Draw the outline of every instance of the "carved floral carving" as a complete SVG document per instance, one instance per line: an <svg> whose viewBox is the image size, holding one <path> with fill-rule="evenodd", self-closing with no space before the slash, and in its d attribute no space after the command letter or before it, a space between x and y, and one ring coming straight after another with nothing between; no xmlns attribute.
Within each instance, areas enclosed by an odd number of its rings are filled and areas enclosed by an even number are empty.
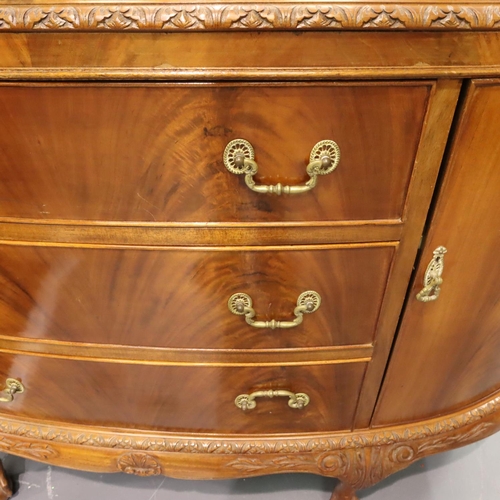
<svg viewBox="0 0 500 500"><path fill-rule="evenodd" d="M283 472L300 471L305 466L310 466L313 460L310 456L286 456L274 457L268 460L263 460L259 458L238 458L228 463L227 466L243 472L255 472L268 470L271 466L273 469L282 470Z"/></svg>
<svg viewBox="0 0 500 500"><path fill-rule="evenodd" d="M60 443L108 448L160 452L174 452L230 455L289 454L313 452L317 453L351 448L372 447L402 443L408 444L426 438L428 443L435 437L439 441L443 435L473 424L480 423L486 427L475 430L484 433L494 424L481 421L487 417L500 412L500 395L491 400L471 410L459 415L432 421L432 423L410 425L405 427L367 431L357 433L321 435L313 437L300 436L287 439L282 438L228 439L214 437L210 439L186 438L174 435L166 437L139 435L130 433L114 434L104 431L74 431L63 427L55 428L44 425L36 425L4 417L0 417L0 433L18 437ZM466 439L463 437L454 437L449 439Z"/></svg>
<svg viewBox="0 0 500 500"><path fill-rule="evenodd" d="M112 433L103 428L86 432L84 427L53 427L44 424L36 425L9 417L0 419L0 450L48 461L59 459L58 447L62 444L61 451L68 446L85 446L91 455L91 447L99 447L99 453L116 458L115 466L125 473L147 476L168 473L173 453L198 454L193 460L203 461L202 455L212 455L209 462L220 464L220 477L238 477L291 471L316 473L339 478L342 482L333 495L333 500L356 500L355 490L368 487L425 456L467 444L489 435L500 428L500 396L466 412L409 426L312 436L303 435L278 438L256 436L253 440L247 437L184 437L173 434L142 432L138 434L125 430ZM103 468L109 470L109 465L103 464Z"/></svg>
<svg viewBox="0 0 500 500"><path fill-rule="evenodd" d="M11 8L0 8L0 29L11 29L15 28L17 19L16 18L17 13L15 9Z"/></svg>
<svg viewBox="0 0 500 500"><path fill-rule="evenodd" d="M321 474L338 478L346 485L338 490L335 499L350 498L354 491L372 486L392 474L407 467L414 462L426 456L474 441L488 434L494 423L480 423L465 431L455 430L452 435L443 435L430 439L425 436L414 442L386 444L362 447L356 447L334 450L320 454L293 455L281 457L266 456L250 458L246 457L239 457L226 465L246 474L297 471L319 471Z"/></svg>
<svg viewBox="0 0 500 500"><path fill-rule="evenodd" d="M146 28L148 24L147 19L147 9L133 6L129 7L123 6L104 6L92 9L86 19L89 29L95 29L121 30Z"/></svg>
<svg viewBox="0 0 500 500"><path fill-rule="evenodd" d="M451 6L440 4L344 4L320 3L311 5L287 3L235 4L176 4L172 5L150 4L139 5L109 4L75 4L39 6L19 5L0 7L0 30L28 31L33 30L74 30L89 31L110 30L114 31L129 30L215 30L238 29L263 30L274 29L426 29L493 30L500 29L500 6L475 3Z"/></svg>
<svg viewBox="0 0 500 500"><path fill-rule="evenodd" d="M166 6L159 9L154 13L153 22L156 29L167 30L175 30L214 29L217 24L215 20L217 16L217 12L211 9L207 6Z"/></svg>
<svg viewBox="0 0 500 500"><path fill-rule="evenodd" d="M27 10L23 18L24 25L27 29L40 30L75 29L80 28L80 16L77 8L73 7L62 7L58 9L50 8L35 7Z"/></svg>
<svg viewBox="0 0 500 500"><path fill-rule="evenodd" d="M59 454L54 448L47 444L43 443L35 443L24 441L20 441L6 437L0 437L0 450L33 458L36 460L47 460L58 456Z"/></svg>
<svg viewBox="0 0 500 500"><path fill-rule="evenodd" d="M119 470L128 474L132 474L144 477L158 475L160 475L162 471L160 464L153 456L145 453L128 453L119 457L117 463Z"/></svg>

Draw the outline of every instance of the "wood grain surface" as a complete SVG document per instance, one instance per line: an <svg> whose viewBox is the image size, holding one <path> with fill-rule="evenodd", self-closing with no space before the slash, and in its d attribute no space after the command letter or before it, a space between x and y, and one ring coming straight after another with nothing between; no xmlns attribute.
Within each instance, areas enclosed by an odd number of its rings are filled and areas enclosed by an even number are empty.
<svg viewBox="0 0 500 500"><path fill-rule="evenodd" d="M24 219L0 218L0 241L4 244L32 244L52 246L98 246L132 248L139 247L186 246L219 246L222 242L226 245L305 245L341 243L357 243L395 241L400 239L404 222L395 220L341 221L333 222L313 222L239 223L164 223L56 220L46 221L39 219Z"/></svg>
<svg viewBox="0 0 500 500"><path fill-rule="evenodd" d="M500 386L500 293L498 285L500 266L498 251L500 244L500 200L498 188L500 184L500 144L498 140L498 131L500 127L500 81L474 81L468 89L467 97L455 137L443 184L408 301L403 321L374 420L375 426L416 420L461 408L498 390ZM422 287L424 274L434 249L441 245L447 248L440 296L435 302L423 303L416 300L415 296Z"/></svg>
<svg viewBox="0 0 500 500"><path fill-rule="evenodd" d="M73 342L43 339L29 339L0 335L0 351L12 354L27 354L57 358L112 363L184 366L297 366L362 362L370 362L373 351L373 344L301 348L249 349L224 349L172 348L117 345L112 344Z"/></svg>
<svg viewBox="0 0 500 500"><path fill-rule="evenodd" d="M0 403L0 413L4 415L18 415L48 421L59 421L90 425L123 426L131 428L197 432L240 433L272 433L329 431L350 429L366 364L360 363L327 366L225 368L215 367L165 367L100 363L0 354L0 381L10 377L20 380L25 387L25 393L16 394L12 403ZM272 399L258 398L256 409L245 412L234 405L235 396L268 389L280 389L306 393L312 401L302 411L288 407L288 398L278 397Z"/></svg>
<svg viewBox="0 0 500 500"><path fill-rule="evenodd" d="M389 357L392 348L409 282L413 271L418 250L421 244L429 207L438 179L438 175L447 143L461 88L461 80L438 80L436 90L431 99L416 160L416 165L410 186L410 192L405 210L405 223L400 243L391 273L391 285L388 289L381 311L374 357L367 370L366 382L363 387L356 419L356 426L360 428L369 426Z"/></svg>
<svg viewBox="0 0 500 500"><path fill-rule="evenodd" d="M43 0L0 6L0 199L0 391L7 377L19 378L27 389L10 403L0 403L0 450L56 464L98 471L208 479L288 472L313 472L340 478L344 484L332 498L349 496L424 456L486 437L500 427L498 265L500 81L473 82L469 85L428 229L421 240L463 78L500 75L500 6L475 0L449 4L247 4L148 4L143 0L117 8L104 1L49 5ZM334 139L341 148L340 166L308 194L280 198L255 194L223 167L222 153L227 142L241 136L255 146L259 183L302 184L311 147L321 139ZM297 328L285 331L256 330L228 311L227 298L236 291L250 294L259 320L290 320L299 293L312 289L320 293L323 305ZM425 305L414 300L433 249L441 244L448 248L441 297ZM269 388L308 393L312 401L302 412L289 408L286 398L259 399L255 410L243 412L234 405L236 395ZM417 268L404 315L400 316L414 264ZM70 33L65 31L104 30L109 33ZM177 31L166 35L146 30ZM136 33L115 33L132 27ZM414 262L421 242L421 259Z"/></svg>
<svg viewBox="0 0 500 500"><path fill-rule="evenodd" d="M2 85L0 91L0 216L48 219L215 222L397 219L401 217L431 87L431 83L415 83L256 85L153 85L69 85ZM306 168L311 150L317 142L326 139L336 140L341 150L341 163L333 173L321 177L313 191L298 195L264 195L250 191L242 178L227 171L221 160L227 142L243 137L254 145L259 171L256 180L263 184L299 185L307 180Z"/></svg>
<svg viewBox="0 0 500 500"><path fill-rule="evenodd" d="M150 33L34 33L17 34L2 32L0 39L0 80L36 79L41 80L156 80L187 81L242 80L305 80L415 78L454 78L500 74L500 32L461 32L446 31L439 33L391 32L316 32L171 33L167 36Z"/></svg>
<svg viewBox="0 0 500 500"><path fill-rule="evenodd" d="M18 337L145 346L214 348L280 348L364 344L372 342L395 248L394 244L310 247L304 250L299 246L265 250L252 247L219 251L174 249L158 251L0 246L0 317L0 334ZM314 313L305 315L303 324L288 330L257 329L245 323L245 318L230 313L227 303L232 294L242 292L251 296L258 320L292 320L298 296L307 289L317 291L322 299L321 307Z"/></svg>

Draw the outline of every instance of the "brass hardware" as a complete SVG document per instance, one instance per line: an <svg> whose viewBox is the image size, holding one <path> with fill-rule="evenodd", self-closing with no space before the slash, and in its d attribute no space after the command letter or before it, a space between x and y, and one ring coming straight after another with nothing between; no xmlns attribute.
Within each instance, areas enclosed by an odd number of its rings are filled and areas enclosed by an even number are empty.
<svg viewBox="0 0 500 500"><path fill-rule="evenodd" d="M273 185L257 185L252 177L258 172L258 166L254 159L254 150L251 144L247 141L243 139L235 139L228 143L225 149L223 157L224 164L230 172L236 175L245 174L245 183L252 190L259 193L282 194L296 194L306 192L314 188L316 185L318 175L325 175L334 171L340 160L340 148L333 140L324 140L317 143L313 148L310 154L310 163L306 166L306 171L310 178L304 185L292 186L284 186L280 183Z"/></svg>
<svg viewBox="0 0 500 500"><path fill-rule="evenodd" d="M6 388L2 391L0 391L0 402L9 402L13 401L15 393L23 393L25 389L22 383L16 379L8 378L6 381Z"/></svg>
<svg viewBox="0 0 500 500"><path fill-rule="evenodd" d="M302 409L309 404L310 400L309 396L304 393L295 393L285 390L267 390L265 391L257 391L250 394L242 394L236 397L235 402L236 406L244 411L254 409L257 404L255 400L258 397L265 397L269 398L278 397L289 397L288 405L292 408L297 409Z"/></svg>
<svg viewBox="0 0 500 500"><path fill-rule="evenodd" d="M303 322L303 315L313 313L320 307L321 301L320 295L314 291L307 291L300 294L297 300L297 304L294 310L295 319L291 321L278 321L274 320L268 321L258 321L254 320L256 313L252 306L253 302L250 296L244 293L236 293L231 296L228 301L228 308L233 314L240 315L245 315L245 319L248 324L256 328L285 329L295 327L299 325Z"/></svg>
<svg viewBox="0 0 500 500"><path fill-rule="evenodd" d="M446 247L440 246L434 250L433 257L426 270L423 283L424 287L416 296L417 300L424 302L434 301L439 297L440 291L440 286L443 282L442 275L444 267L444 255L447 251Z"/></svg>

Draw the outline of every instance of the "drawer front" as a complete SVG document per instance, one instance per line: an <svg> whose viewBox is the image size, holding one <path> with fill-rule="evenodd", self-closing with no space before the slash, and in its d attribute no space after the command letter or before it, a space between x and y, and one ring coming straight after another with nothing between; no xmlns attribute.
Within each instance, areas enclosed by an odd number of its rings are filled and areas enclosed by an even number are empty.
<svg viewBox="0 0 500 500"><path fill-rule="evenodd" d="M0 87L0 217L127 221L229 222L320 221L386 219L397 219L401 217L432 84L427 82L389 83L356 84L206 84L202 85L144 84L13 84ZM317 185L307 193L278 196L253 192L246 185L243 177L230 173L223 164L223 152L230 141L241 138L252 143L259 168L255 178L257 184L303 185L309 178L306 171L312 147L321 140L334 140L341 149L340 165L331 174L318 176Z"/></svg>
<svg viewBox="0 0 500 500"><path fill-rule="evenodd" d="M2 354L0 358L1 389L8 378L18 379L24 386L24 393L15 393L13 401L0 403L0 413L44 420L61 421L83 424L194 432L249 433L312 432L350 429L366 363L301 367L248 367L244 368L212 367L175 367L100 363L21 355L17 356ZM255 409L243 411L234 404L238 395L269 390L277 390L308 395L310 402L302 409L290 408L288 395L271 398L257 397Z"/></svg>
<svg viewBox="0 0 500 500"><path fill-rule="evenodd" d="M273 348L326 346L371 343L374 338L377 320L395 248L388 243L355 246L285 247L234 249L151 250L30 247L0 245L0 334L30 338L42 338L68 341L150 346L211 348ZM284 329L259 328L247 324L244 316L233 314L228 307L230 296L242 293L250 296L257 322L304 320L299 325ZM317 292L322 300L319 308L311 313L296 314L298 296L307 291Z"/></svg>

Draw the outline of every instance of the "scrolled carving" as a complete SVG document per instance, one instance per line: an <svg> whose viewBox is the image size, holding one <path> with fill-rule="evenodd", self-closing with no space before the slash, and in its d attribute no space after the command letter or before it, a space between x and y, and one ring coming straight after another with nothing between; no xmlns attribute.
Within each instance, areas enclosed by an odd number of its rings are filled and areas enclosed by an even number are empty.
<svg viewBox="0 0 500 500"><path fill-rule="evenodd" d="M48 460L56 457L59 455L58 451L49 445L44 443L34 443L26 441L20 441L5 437L0 437L0 450L14 454L18 454L23 456L27 456L36 460Z"/></svg>
<svg viewBox="0 0 500 500"><path fill-rule="evenodd" d="M450 435L442 435L434 438L422 437L418 442L398 443L360 448L352 448L341 451L330 452L319 456L317 462L318 468L323 474L339 478L349 488L345 488L346 496L353 491L369 487L379 482L390 475L409 466L416 461L428 455L470 443L488 434L494 424L487 422L478 424L465 431L456 430ZM335 499L341 499L344 489L340 488Z"/></svg>
<svg viewBox="0 0 500 500"><path fill-rule="evenodd" d="M348 460L347 456L343 453L327 453L318 457L318 465L321 470L333 475L341 474L348 466Z"/></svg>
<svg viewBox="0 0 500 500"><path fill-rule="evenodd" d="M160 475L162 472L161 466L157 459L150 455L145 453L140 453L132 452L123 455L118 458L117 465L119 470L127 474L131 474L144 477L151 476Z"/></svg>
<svg viewBox="0 0 500 500"><path fill-rule="evenodd" d="M120 435L104 429L86 433L83 427L76 429L24 423L5 417L0 422L0 450L51 462L58 457L58 447L62 444L61 450L85 445L88 454L92 454L92 447L97 447L97 456L104 454L116 457L116 467L122 472L144 476L150 476L175 471L170 466L172 453L191 454L205 454L194 459L199 463L221 464L217 477L242 477L291 471L317 473L341 479L341 485L335 490L332 500L356 500L355 491L375 484L391 474L426 456L467 444L487 436L500 428L500 398L498 397L464 413L420 423L413 426L330 434L312 437L302 436L275 439L265 436L251 440L247 437L183 437L142 432L134 435L133 431L123 431ZM103 463L103 469L109 470L109 466Z"/></svg>
<svg viewBox="0 0 500 500"><path fill-rule="evenodd" d="M161 30L166 31L189 30L218 30L237 29L242 30L303 29L369 29L386 30L417 29L434 30L500 30L500 6L489 4L466 3L452 6L440 4L361 4L357 3L337 5L330 3L304 4L284 3L238 4L209 3L205 4L153 4L132 5L113 3L92 4L76 2L72 4L35 6L31 4L0 7L0 30L28 31L33 30L77 30L82 31Z"/></svg>
<svg viewBox="0 0 500 500"><path fill-rule="evenodd" d="M396 463L401 463L412 462L415 458L416 452L412 446L406 445L399 445L401 446L396 446L390 450L388 457L391 462Z"/></svg>
<svg viewBox="0 0 500 500"><path fill-rule="evenodd" d="M461 432L456 434L440 436L432 439L426 439L418 445L417 454L433 454L455 447L467 444L476 440L489 433L488 431L494 427L494 424L490 422L484 422L486 423L481 423L473 427L466 432Z"/></svg>

